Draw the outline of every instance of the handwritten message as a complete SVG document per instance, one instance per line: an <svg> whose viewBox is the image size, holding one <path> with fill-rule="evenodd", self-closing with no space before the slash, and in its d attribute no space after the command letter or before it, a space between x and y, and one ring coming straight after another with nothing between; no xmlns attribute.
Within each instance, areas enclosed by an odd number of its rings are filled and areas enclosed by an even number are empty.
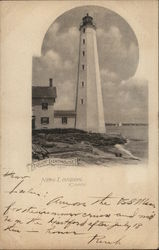
<svg viewBox="0 0 159 250"><path fill-rule="evenodd" d="M97 247L104 246L108 247L110 246L121 247L125 240L129 240L130 234L137 235L141 233L143 228L148 226L154 219L156 215L156 207L153 201L148 197L134 197L133 194L129 197L115 194L112 190L105 192L105 195L99 196L94 193L87 197L83 195L71 197L72 196L67 197L64 193L60 193L56 194L53 189L52 191L40 188L40 185L35 187L29 175L20 176L13 171L7 171L2 175L6 182L10 183L5 191L8 198L3 209L3 232L6 232L10 234L20 234L24 233L31 234L44 234L50 237L58 237L63 240L65 236L71 236L71 241L78 237L79 237L88 245L97 245Z"/></svg>

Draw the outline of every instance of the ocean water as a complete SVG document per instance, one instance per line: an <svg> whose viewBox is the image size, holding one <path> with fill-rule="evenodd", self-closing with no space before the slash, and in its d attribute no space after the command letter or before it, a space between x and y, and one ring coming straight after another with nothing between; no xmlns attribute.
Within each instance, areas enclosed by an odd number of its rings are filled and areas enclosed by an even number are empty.
<svg viewBox="0 0 159 250"><path fill-rule="evenodd" d="M106 130L109 135L109 133L111 134L113 133L122 135L128 139L128 144L124 146L127 149L134 155L140 158L141 159L146 160L148 157L148 126L138 125L131 125L127 126L117 126L119 127L113 126L106 126Z"/></svg>

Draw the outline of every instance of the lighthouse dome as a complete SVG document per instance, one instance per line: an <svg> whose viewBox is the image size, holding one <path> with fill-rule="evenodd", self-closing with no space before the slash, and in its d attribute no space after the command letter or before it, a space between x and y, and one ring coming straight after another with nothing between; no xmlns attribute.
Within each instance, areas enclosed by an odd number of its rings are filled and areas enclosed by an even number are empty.
<svg viewBox="0 0 159 250"><path fill-rule="evenodd" d="M93 21L93 17L91 16L87 13L86 16L85 15L82 19L82 24L80 25L80 29L86 26L91 26L96 29L96 27Z"/></svg>

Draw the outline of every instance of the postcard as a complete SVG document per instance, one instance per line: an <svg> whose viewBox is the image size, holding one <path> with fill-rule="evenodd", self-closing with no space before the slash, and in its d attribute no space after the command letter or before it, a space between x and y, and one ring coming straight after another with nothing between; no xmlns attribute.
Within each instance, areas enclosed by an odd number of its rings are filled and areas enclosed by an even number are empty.
<svg viewBox="0 0 159 250"><path fill-rule="evenodd" d="M158 249L158 88L158 1L154 0L114 1L73 1L69 0L59 1L1 1L1 61L1 187L0 191L1 217L0 249Z"/></svg>

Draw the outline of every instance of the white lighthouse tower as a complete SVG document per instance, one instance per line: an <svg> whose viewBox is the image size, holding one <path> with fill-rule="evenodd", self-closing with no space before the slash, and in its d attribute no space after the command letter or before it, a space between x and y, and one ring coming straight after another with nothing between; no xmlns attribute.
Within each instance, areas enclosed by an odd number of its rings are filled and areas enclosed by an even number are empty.
<svg viewBox="0 0 159 250"><path fill-rule="evenodd" d="M85 131L100 133L106 133L104 117L103 102L101 86L99 66L98 57L97 45L96 36L96 27L91 16L87 14L87 15L83 17L82 23L80 26L80 37L79 54L78 77L77 83L76 104L76 116L75 127L78 129L87 130Z"/></svg>

